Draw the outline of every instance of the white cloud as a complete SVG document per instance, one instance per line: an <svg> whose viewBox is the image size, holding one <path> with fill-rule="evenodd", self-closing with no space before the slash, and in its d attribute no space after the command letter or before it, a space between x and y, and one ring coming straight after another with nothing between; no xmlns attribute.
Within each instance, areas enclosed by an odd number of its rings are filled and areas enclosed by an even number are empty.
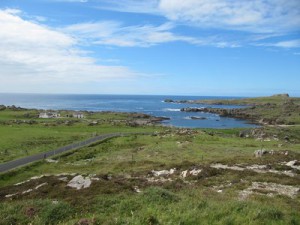
<svg viewBox="0 0 300 225"><path fill-rule="evenodd" d="M148 25L134 26L123 26L121 23L113 21L103 21L101 22L91 23L87 23L72 25L68 27L64 28L64 30L69 32L84 39L88 39L94 43L94 44L109 45L124 47L132 47L137 46L142 47L146 47L161 43L176 41L184 41L188 42L197 41L192 38L183 36L176 35L169 31L173 28L173 25L169 23L163 24L159 26Z"/></svg>
<svg viewBox="0 0 300 225"><path fill-rule="evenodd" d="M161 30L157 30L158 26L140 26L124 27L119 24L111 24L115 31L106 37L101 36L98 43L122 46L148 46L171 41L182 41L197 45L204 45L220 47L234 47L246 45L262 45L261 40L269 42L275 37L279 38L283 41L287 39L289 34L299 34L300 26L300 0L251 0L247 1L223 0L120 0L116 1L104 0L96 0L94 5L100 9L136 13L145 13L164 17L169 21L165 24L171 23L173 27L184 26L191 27L199 31L197 36L189 36L185 34L176 34L169 29ZM161 38L160 42L151 37L152 34L156 34L156 36ZM140 36L147 37L151 38L144 41ZM285 47L283 42L276 47ZM123 32L118 28L122 28Z"/></svg>
<svg viewBox="0 0 300 225"><path fill-rule="evenodd" d="M22 13L22 11L18 9L6 8L8 9L4 9L1 11L8 14L17 15Z"/></svg>
<svg viewBox="0 0 300 225"><path fill-rule="evenodd" d="M201 27L217 28L233 30L239 30L251 32L267 33L271 33L283 31L299 30L300 26L300 0L291 0L287 1L283 0L261 0L241 1L219 0L160 0L159 7L160 11L168 18L173 21L179 21L192 24Z"/></svg>
<svg viewBox="0 0 300 225"><path fill-rule="evenodd" d="M116 1L106 0L97 0L98 4L97 7L101 9L113 10L117 11L139 13L146 13L164 16L171 21L176 22L190 26L195 26L205 28L215 28L229 30L237 30L258 33L272 33L296 31L300 30L300 0L244 0L240 1L232 0L142 0L120 0Z"/></svg>
<svg viewBox="0 0 300 225"><path fill-rule="evenodd" d="M279 47L284 48L299 48L300 46L300 39L296 39L296 40L283 41L275 43L267 44L264 45Z"/></svg>
<svg viewBox="0 0 300 225"><path fill-rule="evenodd" d="M108 10L123 12L141 13L152 14L158 14L160 13L158 7L159 0L119 0L115 1L109 0L97 0L95 1L99 3L96 7L96 8Z"/></svg>
<svg viewBox="0 0 300 225"><path fill-rule="evenodd" d="M288 49L293 49L300 48L300 39L296 39L292 40L283 41L273 42L266 42L254 43L255 46L261 46L272 47ZM295 54L294 52L293 54Z"/></svg>
<svg viewBox="0 0 300 225"><path fill-rule="evenodd" d="M48 82L49 85L55 83L65 83L96 82L105 79L123 78L134 77L138 74L125 67L119 66L106 66L97 64L95 59L89 56L77 47L78 40L69 35L34 22L25 20L20 16L21 12L17 10L8 9L10 10L0 10L0 75L1 81L0 86L0 90L5 90L8 84L14 84L18 83L25 85L38 84Z"/></svg>
<svg viewBox="0 0 300 225"><path fill-rule="evenodd" d="M65 28L63 30L80 38L87 43L90 43L102 45L108 45L122 47L148 47L159 44L170 42L175 42L179 41L201 46L202 45L209 45L219 47L237 47L237 44L231 43L221 40L214 36L202 38L198 38L182 35L176 34L172 31L175 25L171 23L165 23L161 25L156 26L152 25L145 25L125 26L119 22L113 21L100 21L102 22L89 23L85 23L72 25Z"/></svg>

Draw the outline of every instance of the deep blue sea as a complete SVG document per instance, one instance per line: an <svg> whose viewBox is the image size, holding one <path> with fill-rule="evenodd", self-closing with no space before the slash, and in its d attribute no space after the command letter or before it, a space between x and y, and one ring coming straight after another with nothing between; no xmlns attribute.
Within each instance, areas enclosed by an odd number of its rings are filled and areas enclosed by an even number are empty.
<svg viewBox="0 0 300 225"><path fill-rule="evenodd" d="M234 108L239 106L224 106L185 104L165 103L164 99L183 100L210 99L226 99L230 97L217 97L185 96L175 96L125 95L107 95L59 94L0 94L0 105L13 105L26 108L47 109L60 109L77 110L100 111L136 112L144 113L156 116L170 117L170 120L163 122L163 124L177 127L196 128L226 128L249 127L253 127L255 126L244 121L231 118L220 117L216 114L202 113L193 113L181 112L179 108L188 107L211 107ZM189 118L192 116L206 117L206 120L193 120Z"/></svg>

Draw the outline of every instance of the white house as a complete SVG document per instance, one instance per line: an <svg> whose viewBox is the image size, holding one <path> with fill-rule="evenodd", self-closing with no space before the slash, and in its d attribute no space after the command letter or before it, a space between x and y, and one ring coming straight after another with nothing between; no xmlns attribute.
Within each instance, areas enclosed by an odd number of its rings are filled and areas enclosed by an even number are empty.
<svg viewBox="0 0 300 225"><path fill-rule="evenodd" d="M39 118L59 118L60 116L61 115L57 112L43 112L39 114Z"/></svg>
<svg viewBox="0 0 300 225"><path fill-rule="evenodd" d="M74 118L79 118L77 119L84 118L84 114L81 112L74 112L73 115Z"/></svg>

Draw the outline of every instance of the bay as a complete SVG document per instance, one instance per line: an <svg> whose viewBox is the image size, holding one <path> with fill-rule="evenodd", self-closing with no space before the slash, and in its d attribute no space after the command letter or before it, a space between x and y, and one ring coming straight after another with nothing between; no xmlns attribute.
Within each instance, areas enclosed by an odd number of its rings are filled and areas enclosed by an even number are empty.
<svg viewBox="0 0 300 225"><path fill-rule="evenodd" d="M105 111L128 112L136 112L143 113L155 116L161 116L171 118L163 122L164 125L179 127L194 128L229 128L256 127L252 124L249 124L245 121L232 118L221 117L215 114L196 112L181 112L180 109L187 107L207 107L230 108L236 108L241 106L230 105L228 106L217 105L193 104L184 104L168 103L164 102L165 99L182 100L215 99L241 98L237 97L186 96L173 96L151 95L103 95L81 94L14 94L2 93L0 96L0 104L7 105L13 105L26 108L45 109L52 109L56 110L65 109L70 110ZM202 120L192 120L191 117L202 117L207 118Z"/></svg>

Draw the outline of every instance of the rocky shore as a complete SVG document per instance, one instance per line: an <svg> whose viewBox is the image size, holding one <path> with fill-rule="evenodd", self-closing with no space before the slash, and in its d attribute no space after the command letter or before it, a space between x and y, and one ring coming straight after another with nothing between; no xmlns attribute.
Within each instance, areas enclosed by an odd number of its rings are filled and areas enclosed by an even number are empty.
<svg viewBox="0 0 300 225"><path fill-rule="evenodd" d="M181 108L181 112L200 112L217 114L223 117L229 117L246 120L252 123L262 125L295 125L300 124L300 98L290 98L288 94L281 94L268 97L254 98L234 100L205 100L197 101L185 100L177 101L167 100L164 102L181 103L199 103L201 102L207 105L242 105L246 107L226 109L224 108L202 107L193 107Z"/></svg>
<svg viewBox="0 0 300 225"><path fill-rule="evenodd" d="M246 120L252 123L261 124L262 121L260 121L258 116L254 114L248 112L248 109L239 108L235 109L229 109L217 108L203 107L199 108L193 107L189 107L187 108L181 108L181 110L179 111L186 112L201 112L208 113L217 114L222 117L231 117L233 118Z"/></svg>
<svg viewBox="0 0 300 225"><path fill-rule="evenodd" d="M273 103L278 104L276 103L287 101L285 100L290 100L300 102L300 98L293 98L288 95L290 94L285 93L283 94L277 94L267 97L247 98L238 98L218 99L210 99L190 100L181 100L165 99L164 102L166 103L187 104L196 104L217 105L229 105L248 106L254 106L263 105L269 103Z"/></svg>
<svg viewBox="0 0 300 225"><path fill-rule="evenodd" d="M166 117L158 117L152 116L145 114L136 113L132 113L132 120L128 121L127 120L127 125L134 126L152 125L159 124L165 120L170 120L170 118Z"/></svg>
<svg viewBox="0 0 300 225"><path fill-rule="evenodd" d="M24 108L13 105L11 106L0 105L0 111L11 111L20 113L16 114L13 120L1 121L0 120L0 124L4 124L8 125L15 124L27 124L31 125L40 123L46 126L53 126L61 124L72 125L78 121L82 121L86 122L90 126L94 126L102 124L107 123L115 125L119 125L123 124L134 127L139 126L150 126L154 125L159 124L163 121L171 119L167 117L159 117L146 114L142 113L132 112L125 112L103 111L99 112L91 111L85 111L63 110L65 109L57 110L51 110L29 109ZM106 119L107 115L111 115L112 118L115 117L115 119ZM41 114L52 115L45 117L41 117ZM81 117L75 117L74 114L81 114Z"/></svg>

